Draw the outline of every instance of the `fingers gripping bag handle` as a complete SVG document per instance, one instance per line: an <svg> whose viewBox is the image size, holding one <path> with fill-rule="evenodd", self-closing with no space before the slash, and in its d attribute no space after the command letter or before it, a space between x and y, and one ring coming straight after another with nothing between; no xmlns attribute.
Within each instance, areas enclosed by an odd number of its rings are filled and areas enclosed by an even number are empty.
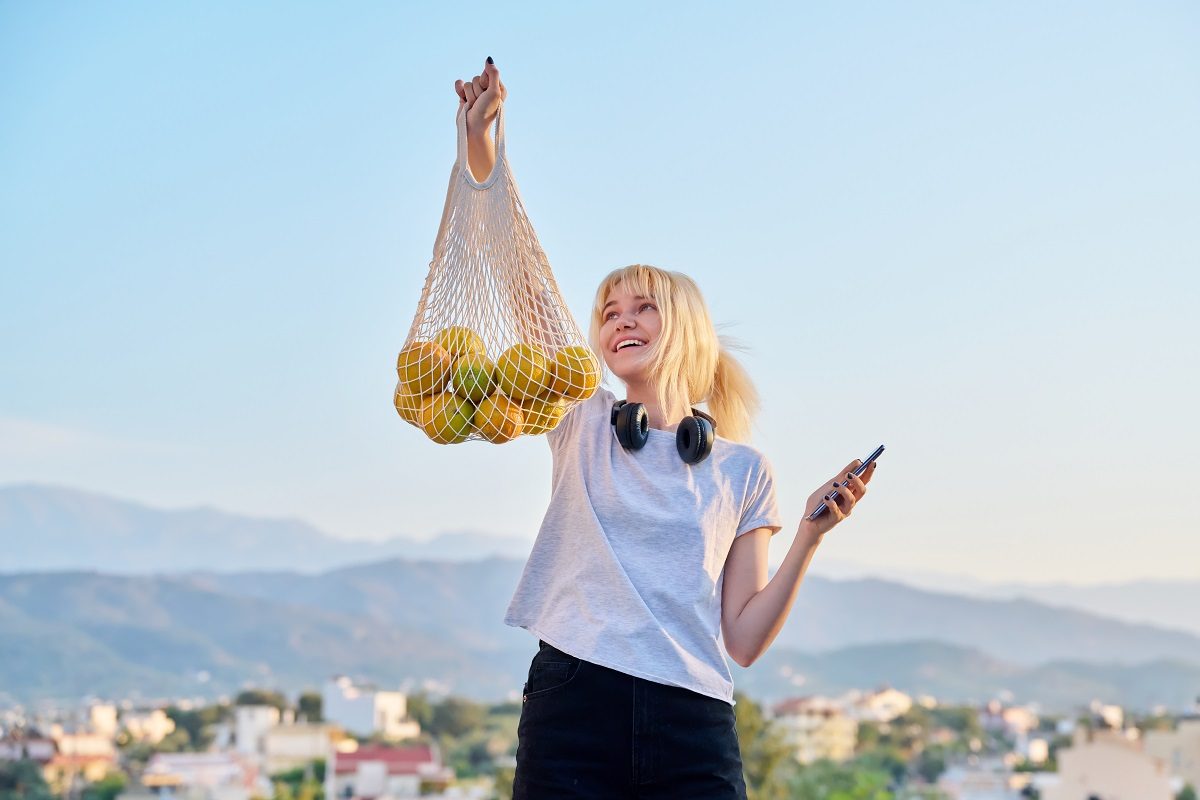
<svg viewBox="0 0 1200 800"><path fill-rule="evenodd" d="M504 162L505 142L503 104L498 107L494 129L496 163L490 176L485 176L485 180L481 183L476 180L469 166L467 129L466 124L466 103L460 104L456 117L457 139L457 153L456 170L461 171L462 175L468 184L478 190L484 190L490 187L499 176L502 162Z"/></svg>
<svg viewBox="0 0 1200 800"><path fill-rule="evenodd" d="M469 168L466 129L466 104L461 102L457 116L457 153L428 273L411 326L398 357L394 406L401 417L439 445L475 440L502 444L522 435L538 435L554 428L570 408L596 392L601 368L564 301L520 197L506 157L503 104L499 107L495 124L496 162L491 174L478 181Z"/></svg>

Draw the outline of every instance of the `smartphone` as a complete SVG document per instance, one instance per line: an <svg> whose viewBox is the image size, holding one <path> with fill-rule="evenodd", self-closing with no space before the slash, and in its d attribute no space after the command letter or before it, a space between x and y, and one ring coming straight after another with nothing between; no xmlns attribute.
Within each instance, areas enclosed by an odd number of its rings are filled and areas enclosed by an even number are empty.
<svg viewBox="0 0 1200 800"><path fill-rule="evenodd" d="M885 448L881 443L867 458L863 460L860 466L854 470L853 474L856 476L861 475L869 466L873 462L881 455ZM806 519L811 520L815 519L829 510L824 500ZM842 484L835 482L833 496L837 495L836 488Z"/></svg>

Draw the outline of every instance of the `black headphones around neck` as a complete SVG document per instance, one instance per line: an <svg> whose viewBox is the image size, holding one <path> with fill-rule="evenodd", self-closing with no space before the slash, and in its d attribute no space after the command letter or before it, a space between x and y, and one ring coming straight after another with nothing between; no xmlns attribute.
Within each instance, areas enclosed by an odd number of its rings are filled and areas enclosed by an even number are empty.
<svg viewBox="0 0 1200 800"><path fill-rule="evenodd" d="M711 416L692 408L692 416L686 416L680 421L676 434L676 446L682 460L688 464L697 464L710 454L715 436L716 422ZM615 402L611 412L611 421L618 440L623 447L630 450L639 450L645 445L649 437L648 415L643 404L623 401Z"/></svg>

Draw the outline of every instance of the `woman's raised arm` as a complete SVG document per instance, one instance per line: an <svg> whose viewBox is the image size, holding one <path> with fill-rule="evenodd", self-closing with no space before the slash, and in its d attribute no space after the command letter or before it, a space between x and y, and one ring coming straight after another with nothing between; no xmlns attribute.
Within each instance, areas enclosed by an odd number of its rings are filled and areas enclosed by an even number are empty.
<svg viewBox="0 0 1200 800"><path fill-rule="evenodd" d="M488 56L482 75L475 75L470 81L457 80L454 85L461 105L465 104L467 109L466 120L468 148L468 161L472 173L479 182L485 181L495 166L496 159L495 144L490 133L500 106L508 94L492 58Z"/></svg>

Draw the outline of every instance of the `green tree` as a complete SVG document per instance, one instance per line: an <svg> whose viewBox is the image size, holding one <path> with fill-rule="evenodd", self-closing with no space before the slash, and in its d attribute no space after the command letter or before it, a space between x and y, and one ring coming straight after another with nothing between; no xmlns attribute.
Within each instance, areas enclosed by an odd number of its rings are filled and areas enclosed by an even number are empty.
<svg viewBox="0 0 1200 800"><path fill-rule="evenodd" d="M881 740L881 724L869 721L862 721L858 727L856 741L856 752L868 752L880 746Z"/></svg>
<svg viewBox="0 0 1200 800"><path fill-rule="evenodd" d="M0 761L0 800L54 800L54 796L44 778L41 768L36 762L30 760Z"/></svg>
<svg viewBox="0 0 1200 800"><path fill-rule="evenodd" d="M274 690L258 689L251 689L240 692L233 703L238 706L247 705L264 705L273 706L281 711L289 708L289 703L282 693Z"/></svg>
<svg viewBox="0 0 1200 800"><path fill-rule="evenodd" d="M917 773L926 783L931 784L936 782L946 768L945 750L942 746L934 745L922 750L916 760L915 769Z"/></svg>
<svg viewBox="0 0 1200 800"><path fill-rule="evenodd" d="M432 716L428 728L431 733L440 736L446 735L458 738L483 726L486 715L486 707L482 705L463 698L449 697L445 700L434 706Z"/></svg>
<svg viewBox="0 0 1200 800"><path fill-rule="evenodd" d="M187 749L201 751L207 749L213 739L213 726L232 717L232 712L229 706L215 704L197 709L184 710L173 706L166 709L165 714L175 722L177 731L184 730L187 734Z"/></svg>
<svg viewBox="0 0 1200 800"><path fill-rule="evenodd" d="M930 710L920 706L913 706L910 710L892 720L886 727L886 732L881 735L880 742L900 750L906 758L911 758L923 748L935 723Z"/></svg>
<svg viewBox="0 0 1200 800"><path fill-rule="evenodd" d="M126 776L119 772L111 772L102 779L87 786L82 793L82 800L114 800L122 791L126 784Z"/></svg>
<svg viewBox="0 0 1200 800"><path fill-rule="evenodd" d="M796 765L791 752L778 728L763 715L761 707L741 693L735 693L735 726L740 745L744 776L747 787L748 800L784 800L788 798L788 780Z"/></svg>
<svg viewBox="0 0 1200 800"><path fill-rule="evenodd" d="M133 742L125 747L121 748L121 754L123 762L127 768L131 768L136 771L140 771L155 753L154 746L146 742Z"/></svg>
<svg viewBox="0 0 1200 800"><path fill-rule="evenodd" d="M1174 718L1168 714L1157 714L1138 717L1133 720L1134 725L1143 733L1150 731L1170 731L1174 729L1176 725Z"/></svg>
<svg viewBox="0 0 1200 800"><path fill-rule="evenodd" d="M883 773L890 777L889 785L896 786L904 783L907 777L908 769L907 762L903 755L898 749L891 747L880 747L871 751L861 754L852 762L855 768L863 771Z"/></svg>
<svg viewBox="0 0 1200 800"><path fill-rule="evenodd" d="M934 725L950 729L961 737L970 738L982 738L983 730L978 710L972 706L939 706L927 712L931 721Z"/></svg>
<svg viewBox="0 0 1200 800"><path fill-rule="evenodd" d="M304 718L307 722L319 722L323 721L323 701L320 693L313 691L306 691L301 694L298 699L298 711Z"/></svg>
<svg viewBox="0 0 1200 800"><path fill-rule="evenodd" d="M828 761L819 761L802 769L791 782L789 800L893 800L894 796L889 789L890 775L884 771L857 766L853 764L841 765Z"/></svg>
<svg viewBox="0 0 1200 800"><path fill-rule="evenodd" d="M198 749L191 740L188 732L184 729L177 729L164 737L154 748L155 752L168 753L175 753L189 751L193 751Z"/></svg>
<svg viewBox="0 0 1200 800"><path fill-rule="evenodd" d="M512 767L503 767L498 769L495 775L495 800L512 800L512 793L515 771Z"/></svg>
<svg viewBox="0 0 1200 800"><path fill-rule="evenodd" d="M433 723L433 707L426 694L422 692L409 695L407 698L407 714L409 718L418 722L422 729L428 728Z"/></svg>
<svg viewBox="0 0 1200 800"><path fill-rule="evenodd" d="M312 760L306 765L272 775L271 778L274 789L274 800L324 800L325 759Z"/></svg>

